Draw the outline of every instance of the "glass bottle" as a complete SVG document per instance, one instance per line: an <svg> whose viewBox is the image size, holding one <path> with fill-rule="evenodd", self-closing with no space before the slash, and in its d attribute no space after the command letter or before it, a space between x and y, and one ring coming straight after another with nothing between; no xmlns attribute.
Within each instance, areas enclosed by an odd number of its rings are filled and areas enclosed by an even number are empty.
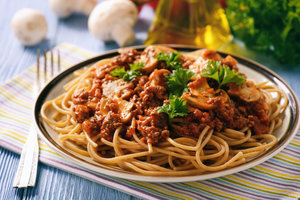
<svg viewBox="0 0 300 200"><path fill-rule="evenodd" d="M150 27L147 38L144 45L157 44L181 44L197 46L204 48L216 49L229 42L232 38L228 22L224 11L220 5L219 0L160 0L156 12L155 17Z"/></svg>

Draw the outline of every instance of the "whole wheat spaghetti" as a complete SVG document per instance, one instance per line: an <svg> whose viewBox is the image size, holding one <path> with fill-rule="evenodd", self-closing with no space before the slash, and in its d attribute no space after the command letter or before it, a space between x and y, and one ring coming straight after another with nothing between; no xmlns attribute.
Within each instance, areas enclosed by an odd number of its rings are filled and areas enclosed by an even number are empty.
<svg viewBox="0 0 300 200"><path fill-rule="evenodd" d="M146 175L155 176L183 176L218 171L242 164L263 153L277 142L276 137L272 134L282 123L281 114L288 104L285 94L276 87L268 82L257 83L247 80L240 84L232 82L225 84L221 87L217 87L217 82L211 78L201 76L202 71L208 64L210 60L219 61L224 65L237 72L237 61L230 56L223 58L214 51L206 50L199 51L186 55L181 55L173 49L159 46L150 46L142 52L131 49L124 50L120 55L113 58L100 61L91 67L76 71L74 75L74 79L64 86L64 92L54 99L44 103L41 112L42 119L56 131L63 146L77 153L90 157L97 162ZM159 111L159 107L170 104L171 86L171 74L175 69L169 61L161 59L157 55L169 55L170 60L173 52L178 56L175 64L193 73L186 86L179 98L185 102L188 109L186 113L171 118L169 113ZM132 70L137 63L142 64L138 70ZM116 69L124 74L116 77ZM246 80L246 75L241 74Z"/></svg>

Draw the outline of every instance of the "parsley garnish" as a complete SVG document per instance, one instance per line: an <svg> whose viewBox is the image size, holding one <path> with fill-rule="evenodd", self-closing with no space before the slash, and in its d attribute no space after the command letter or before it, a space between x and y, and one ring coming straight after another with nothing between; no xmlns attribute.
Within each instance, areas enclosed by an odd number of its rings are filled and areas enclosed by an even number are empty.
<svg viewBox="0 0 300 200"><path fill-rule="evenodd" d="M180 98L181 97L175 97L177 96L170 95L169 99L169 103L166 104L166 103L162 106L158 107L158 112L160 113L164 112L164 113L168 114L169 118L169 119L173 119L173 118L178 116L181 117L185 116L188 114L189 110L188 106L186 105L187 101Z"/></svg>
<svg viewBox="0 0 300 200"><path fill-rule="evenodd" d="M166 76L167 83L168 89L170 95L169 99L169 103L166 104L166 103L162 106L158 107L158 112L161 113L163 112L168 114L170 120L177 116L184 116L188 114L189 110L188 106L186 105L187 101L180 98L179 96L181 96L183 92L187 91L188 89L188 82L194 74L193 72L192 72L188 69L184 69L182 68L182 64L183 63L179 62L180 57L179 53L172 52L171 54L167 53L160 52L156 57L159 61L164 61L166 64L168 68L173 68L172 73Z"/></svg>
<svg viewBox="0 0 300 200"><path fill-rule="evenodd" d="M182 64L179 62L180 54L178 53L172 52L171 54L167 53L160 52L160 53L156 55L156 58L160 61L165 61L168 68L170 68L171 67L175 69L182 68Z"/></svg>
<svg viewBox="0 0 300 200"><path fill-rule="evenodd" d="M208 61L208 64L206 68L202 69L201 74L202 78L203 77L211 78L217 81L219 85L219 88L228 83L233 82L237 83L239 85L246 81L244 77L240 75L239 74L239 73L232 70L227 66L226 65L222 65L220 61Z"/></svg>
<svg viewBox="0 0 300 200"><path fill-rule="evenodd" d="M125 74L126 72L124 67L120 68L117 68L110 72L110 73L112 76L122 78Z"/></svg>
<svg viewBox="0 0 300 200"><path fill-rule="evenodd" d="M140 75L141 75L140 69L144 67L144 63L140 62L139 62L135 64L129 64L130 68L129 70L125 70L125 67L119 68L117 68L110 72L110 73L112 76L121 78L126 81L129 81Z"/></svg>
<svg viewBox="0 0 300 200"><path fill-rule="evenodd" d="M181 96L183 92L187 91L188 89L188 82L194 75L194 73L187 69L179 68L177 69L172 71L172 73L167 76L166 75L168 89L170 94L172 95Z"/></svg>
<svg viewBox="0 0 300 200"><path fill-rule="evenodd" d="M194 74L194 73L188 70L189 69L184 69L183 70L182 65L179 61L180 57L179 53L172 52L171 54L167 53L160 52L160 53L156 55L156 58L161 61L165 62L168 68L172 68L174 69L170 75L166 76L168 89L171 96L172 95L181 96L183 92L187 91L188 89L187 83Z"/></svg>

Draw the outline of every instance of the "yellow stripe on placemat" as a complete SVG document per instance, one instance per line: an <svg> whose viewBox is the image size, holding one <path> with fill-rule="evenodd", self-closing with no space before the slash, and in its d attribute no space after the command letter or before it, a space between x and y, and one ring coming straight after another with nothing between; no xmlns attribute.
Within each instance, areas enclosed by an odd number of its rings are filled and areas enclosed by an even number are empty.
<svg viewBox="0 0 300 200"><path fill-rule="evenodd" d="M31 122L32 121L24 118L20 119L20 116L9 113L3 110L0 110L0 115L1 117L9 119L14 120L21 123L25 125L30 125Z"/></svg>
<svg viewBox="0 0 300 200"><path fill-rule="evenodd" d="M14 140L18 141L23 144L25 144L27 138L19 134L18 134L15 132L7 130L0 129L0 134L3 135L4 135L13 139ZM48 152L57 156L62 157L61 155L53 151L49 150L50 148L48 146L43 144L39 142L40 148L40 150ZM46 148L41 148L41 146L46 147ZM23 140L19 139L21 138L25 140ZM49 149L46 149L47 147ZM4 133L7 132L9 133ZM4 131L6 132L3 132Z"/></svg>
<svg viewBox="0 0 300 200"><path fill-rule="evenodd" d="M280 153L275 156L278 157L279 156L285 158L289 160L294 161L293 164L298 165L300 166L300 162L299 164L300 161L297 159L295 159L291 157L284 155ZM297 163L294 163L295 162Z"/></svg>
<svg viewBox="0 0 300 200"><path fill-rule="evenodd" d="M184 199L188 199L192 200L194 199L185 195L183 195L179 193L172 192L161 187L155 186L154 184L146 183L148 182L132 181L128 180L125 182L128 182L134 185L145 188L151 191L158 193L162 195L168 196L174 198L178 198L179 196L183 198Z"/></svg>
<svg viewBox="0 0 300 200"><path fill-rule="evenodd" d="M296 180L298 179L299 183L300 181L300 176L298 176L290 175L286 174L271 170L272 169L268 169L259 165L258 165L254 168L257 168L261 170L271 172L269 173L275 174L281 176L292 178Z"/></svg>
<svg viewBox="0 0 300 200"><path fill-rule="evenodd" d="M0 134L3 135L7 136L15 140L19 141L19 142L24 144L26 139L25 137L21 136L24 140L22 140L19 138L18 137L14 132L8 130L4 130L9 133L2 132L3 130L4 129L0 129L1 133L0 131Z"/></svg>
<svg viewBox="0 0 300 200"><path fill-rule="evenodd" d="M300 149L300 144L298 145L299 144L295 144L295 142L291 142L290 145L292 145L296 147L299 147Z"/></svg>
<svg viewBox="0 0 300 200"><path fill-rule="evenodd" d="M223 198L230 199L236 199L247 200L246 198L242 198L242 197L227 193L224 192L210 187L205 186L204 184L200 184L196 182L191 182L187 183L180 183L187 186L190 186L196 189L200 190L205 189L205 191L213 195L215 195ZM222 196L225 195L227 196ZM221 195L222 194L224 195ZM231 197L233 198L230 198Z"/></svg>
<svg viewBox="0 0 300 200"><path fill-rule="evenodd" d="M15 136L19 138L21 138L25 140L28 138L24 136L13 131L4 129L2 128L0 128L0 132L1 130L0 134L2 132L7 132L14 135ZM23 143L25 142L20 141Z"/></svg>
<svg viewBox="0 0 300 200"><path fill-rule="evenodd" d="M73 45L67 43L63 43L59 45L60 48L64 48L72 52L73 53L75 53L82 57L89 58L95 55L95 53L85 50L82 50L82 48L79 48Z"/></svg>
<svg viewBox="0 0 300 200"><path fill-rule="evenodd" d="M292 165L295 165L300 166L300 163L297 162L300 162L296 160L295 162L290 161L289 159L292 159L290 157L282 155L275 155L277 156L273 158L279 160L280 160L284 162L286 162Z"/></svg>
<svg viewBox="0 0 300 200"><path fill-rule="evenodd" d="M14 103L23 107L24 108L28 109L29 111L32 107L31 108L31 103L26 102L16 98L14 95L0 87L1 94L6 98L13 102Z"/></svg>
<svg viewBox="0 0 300 200"><path fill-rule="evenodd" d="M300 144L300 141L292 140L292 142L299 144Z"/></svg>
<svg viewBox="0 0 300 200"><path fill-rule="evenodd" d="M290 196L286 194L281 193L283 192L286 193L290 193L289 191L285 190L277 189L269 187L267 187L262 184L260 185L253 182L248 181L238 178L237 177L232 175L227 175L228 178L222 177L222 179L223 179L230 182L244 186L248 188L252 188L252 189L261 191L267 193L269 193L282 196ZM294 195L300 195L297 193L291 193ZM232 179L234 180L229 180ZM232 181L235 180L237 181ZM228 179L229 178L231 179ZM245 184L242 184L243 183ZM273 191L275 192L272 192Z"/></svg>
<svg viewBox="0 0 300 200"><path fill-rule="evenodd" d="M64 157L59 154L55 152L48 149L42 148L40 147L41 152L42 151L45 151L49 153L57 156L61 158ZM40 142L39 144L41 144ZM43 146L44 146L44 145L43 144ZM47 145L47 147L48 147L48 146Z"/></svg>
<svg viewBox="0 0 300 200"><path fill-rule="evenodd" d="M288 181L293 181L298 182L300 181L296 179L283 177L279 175L277 175L271 172L269 172L262 170L257 169L257 165L255 168L252 168L250 169L256 172L265 174L269 176L275 177L279 179L282 179Z"/></svg>
<svg viewBox="0 0 300 200"><path fill-rule="evenodd" d="M27 92L33 93L33 88L32 84L29 83L25 81L20 78L17 78L10 80L17 85L18 85L23 88L23 89L29 91Z"/></svg>

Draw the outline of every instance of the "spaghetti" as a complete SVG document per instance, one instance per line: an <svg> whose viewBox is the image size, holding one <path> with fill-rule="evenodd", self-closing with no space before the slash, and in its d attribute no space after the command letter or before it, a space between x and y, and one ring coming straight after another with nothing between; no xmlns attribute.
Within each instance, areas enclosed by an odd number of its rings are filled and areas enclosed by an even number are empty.
<svg viewBox="0 0 300 200"><path fill-rule="evenodd" d="M178 116L171 120L165 113L159 113L157 108L168 101L168 92L166 77L172 69L168 68L165 62L157 59L157 53L162 52L166 53L177 52L173 49L157 46L150 46L142 52L131 49L125 50L117 57L100 61L88 69L77 70L74 74L75 78L64 86L64 92L56 98L47 102L42 106L41 115L44 121L56 131L62 144L67 148L82 155L90 157L97 162L146 175L157 176L183 176L218 171L239 165L263 153L278 141L272 133L283 123L280 115L288 103L285 94L266 81L258 84L248 80L242 86L232 83L226 84L222 90L226 95L225 100L216 95L216 99L211 99L213 106L198 105L202 100L202 96L218 91L213 80L201 77L201 68L207 66L207 60L218 60L237 72L237 62L231 57L222 58L214 51L204 50L186 55L180 55L179 61L183 68L193 71L194 75L189 82L189 89L183 93L181 97L186 99L189 110L186 116ZM129 69L130 64L143 62L144 64L137 76L128 81L112 76L112 71L119 68ZM197 101L193 101L195 89L199 93L199 79L205 80L208 87L202 95L197 96Z"/></svg>

